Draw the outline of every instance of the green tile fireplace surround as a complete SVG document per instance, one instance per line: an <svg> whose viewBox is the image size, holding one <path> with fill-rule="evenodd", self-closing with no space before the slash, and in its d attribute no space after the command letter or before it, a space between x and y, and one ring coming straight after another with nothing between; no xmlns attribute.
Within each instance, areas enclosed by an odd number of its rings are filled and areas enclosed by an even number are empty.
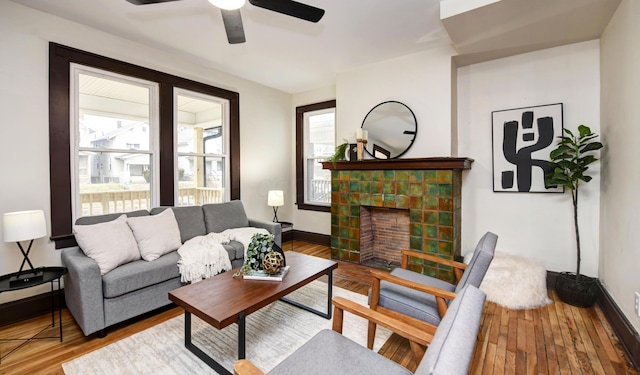
<svg viewBox="0 0 640 375"><path fill-rule="evenodd" d="M331 258L361 264L361 232L367 229L361 227L361 208L374 209L396 209L409 214L408 243L410 249L450 259L460 255L461 221L461 194L462 170L471 168L473 160L469 158L445 158L436 158L369 160L349 162L322 163L324 169L331 169ZM451 268L412 258L409 269L452 282L454 278Z"/></svg>

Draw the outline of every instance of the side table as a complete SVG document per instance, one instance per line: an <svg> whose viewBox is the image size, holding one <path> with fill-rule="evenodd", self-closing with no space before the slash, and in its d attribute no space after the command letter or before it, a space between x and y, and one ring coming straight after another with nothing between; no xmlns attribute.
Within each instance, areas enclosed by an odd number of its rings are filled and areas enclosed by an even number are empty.
<svg viewBox="0 0 640 375"><path fill-rule="evenodd" d="M284 234L288 232L291 232L291 236L290 240L291 244L291 249L293 252L293 223L291 222L283 222L279 221L278 223L280 224L282 229L282 234L284 238Z"/></svg>
<svg viewBox="0 0 640 375"><path fill-rule="evenodd" d="M57 281L58 292L60 289L61 277L69 271L64 267L41 267L35 269L35 271L42 272L42 278L32 279L16 285L10 282L11 279L24 274L33 274L34 270L27 270L0 276L0 293L14 291L28 288L44 284L48 282L51 284L51 324L45 327L30 338L8 339L0 339L0 341L24 341L24 342L4 355L0 354L0 361L9 355L21 348L29 342L38 339L59 339L61 343L63 341L62 324L62 294L59 293L58 309L59 323L59 336L37 337L42 333L51 327L55 327L55 305L54 282Z"/></svg>

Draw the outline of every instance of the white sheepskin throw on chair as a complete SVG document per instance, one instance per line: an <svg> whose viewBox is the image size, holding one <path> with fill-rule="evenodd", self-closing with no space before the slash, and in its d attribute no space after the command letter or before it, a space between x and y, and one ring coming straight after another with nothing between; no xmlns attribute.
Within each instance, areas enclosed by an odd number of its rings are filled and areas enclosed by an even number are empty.
<svg viewBox="0 0 640 375"><path fill-rule="evenodd" d="M545 267L537 261L520 256L496 252L480 287L487 295L487 300L507 308L516 310L529 309L545 306L552 302L548 296ZM472 253L464 257L466 262L470 261Z"/></svg>

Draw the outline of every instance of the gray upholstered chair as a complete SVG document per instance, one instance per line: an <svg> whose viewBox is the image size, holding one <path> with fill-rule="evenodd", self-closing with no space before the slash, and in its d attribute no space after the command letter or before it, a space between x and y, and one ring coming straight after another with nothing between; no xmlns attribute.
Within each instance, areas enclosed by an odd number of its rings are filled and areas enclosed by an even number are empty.
<svg viewBox="0 0 640 375"><path fill-rule="evenodd" d="M323 330L270 371L268 375L315 374L383 375L412 374L408 369L364 347L341 335L343 310L377 322L413 342L427 339L430 343L426 352L419 360L415 375L460 375L467 374L474 351L486 294L472 286L468 286L459 293L452 303L447 314L433 336L426 332L416 331L414 327L352 302L338 297L334 298L335 312L333 330ZM264 373L247 360L239 360L234 367L234 374L239 375L258 375Z"/></svg>
<svg viewBox="0 0 640 375"><path fill-rule="evenodd" d="M432 331L439 325L447 310L449 303L464 286L471 285L479 288L482 281L493 258L498 236L488 231L478 242L469 265L462 263L444 259L431 255L408 250L402 250L403 256L401 268L396 268L390 273L377 270L371 271L374 278L369 300L370 308L409 323L423 330ZM442 280L409 270L409 256L442 264L453 267L457 282L455 285ZM368 347L372 349L376 326L375 322L369 322Z"/></svg>

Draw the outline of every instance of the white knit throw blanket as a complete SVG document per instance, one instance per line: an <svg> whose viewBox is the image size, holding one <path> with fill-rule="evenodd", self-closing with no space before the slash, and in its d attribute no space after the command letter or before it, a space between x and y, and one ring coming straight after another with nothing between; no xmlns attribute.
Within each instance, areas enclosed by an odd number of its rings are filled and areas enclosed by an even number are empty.
<svg viewBox="0 0 640 375"><path fill-rule="evenodd" d="M238 228L234 228L228 229L221 233L229 236L230 240L234 240L239 242L243 244L244 250L244 259L246 256L247 250L252 238L256 234L270 234L267 230L263 228L249 227L242 227Z"/></svg>
<svg viewBox="0 0 640 375"><path fill-rule="evenodd" d="M228 229L220 233L210 233L204 236L197 236L187 241L177 250L180 257L177 264L181 275L181 281L193 283L232 269L231 263L227 252L222 245L228 243L231 239L243 243L245 254L254 234L258 233L263 234L270 234L263 228L245 227L239 228Z"/></svg>
<svg viewBox="0 0 640 375"><path fill-rule="evenodd" d="M232 268L227 252L221 244L230 242L228 235L221 233L210 233L204 236L197 236L187 241L177 250L180 257L177 263L181 277L181 282L196 282L210 277Z"/></svg>

